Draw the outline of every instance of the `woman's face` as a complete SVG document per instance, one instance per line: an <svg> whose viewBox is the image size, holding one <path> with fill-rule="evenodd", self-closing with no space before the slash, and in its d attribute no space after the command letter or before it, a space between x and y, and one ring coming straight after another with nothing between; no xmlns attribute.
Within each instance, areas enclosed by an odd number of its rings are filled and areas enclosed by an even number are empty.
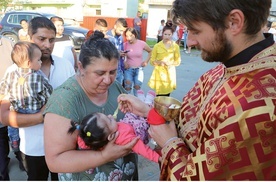
<svg viewBox="0 0 276 182"><path fill-rule="evenodd" d="M132 42L136 39L134 34L131 33L133 32L127 31L126 34L126 40L130 42L128 43L134 43Z"/></svg>
<svg viewBox="0 0 276 182"><path fill-rule="evenodd" d="M164 31L163 34L163 40L171 40L172 38L173 32L170 30L168 29Z"/></svg>
<svg viewBox="0 0 276 182"><path fill-rule="evenodd" d="M21 27L26 30L28 29L28 22L24 21L21 22Z"/></svg>
<svg viewBox="0 0 276 182"><path fill-rule="evenodd" d="M54 24L56 28L56 34L57 36L61 36L63 34L64 30L64 26L62 21L55 21Z"/></svg>
<svg viewBox="0 0 276 182"><path fill-rule="evenodd" d="M88 94L100 94L104 93L108 91L109 87L114 81L116 77L118 61L115 57L111 60L109 60L105 58L96 58L94 57L90 64L83 68L82 64L79 62L80 77L81 83L85 90Z"/></svg>

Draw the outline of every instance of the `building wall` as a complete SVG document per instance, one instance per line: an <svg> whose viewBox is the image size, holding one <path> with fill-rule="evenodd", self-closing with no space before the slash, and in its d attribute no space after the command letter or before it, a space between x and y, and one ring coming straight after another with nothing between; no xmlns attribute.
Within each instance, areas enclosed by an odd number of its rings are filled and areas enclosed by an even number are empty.
<svg viewBox="0 0 276 182"><path fill-rule="evenodd" d="M163 5L149 5L148 17L147 28L147 36L150 37L156 38L157 37L158 29L161 23L160 23L163 18L166 22L168 18L168 11L170 10L171 6Z"/></svg>
<svg viewBox="0 0 276 182"><path fill-rule="evenodd" d="M136 17L138 9L139 3L139 1L137 0L127 0L127 17L132 18Z"/></svg>
<svg viewBox="0 0 276 182"><path fill-rule="evenodd" d="M135 17L138 10L139 2L138 0L13 0L15 4L21 7L18 10L22 9L31 10L29 9L45 11L49 13L62 14L62 17L71 18L81 21L83 16L92 16L99 15L103 16L126 17Z"/></svg>
<svg viewBox="0 0 276 182"><path fill-rule="evenodd" d="M276 0L272 0L271 12L272 11L276 11Z"/></svg>

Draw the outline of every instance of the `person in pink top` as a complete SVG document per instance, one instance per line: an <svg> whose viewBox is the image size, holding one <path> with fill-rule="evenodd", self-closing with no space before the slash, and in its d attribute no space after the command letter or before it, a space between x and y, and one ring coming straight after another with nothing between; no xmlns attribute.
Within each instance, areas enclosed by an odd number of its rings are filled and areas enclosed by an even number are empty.
<svg viewBox="0 0 276 182"><path fill-rule="evenodd" d="M96 112L88 115L84 117L80 125L77 124L73 121L71 121L71 126L68 131L69 134L71 134L77 129L79 133L77 141L79 149L85 149L100 150L105 147L108 142L115 139L115 143L120 145L124 145L131 141L137 137L133 128L131 125L123 122L117 122L112 115L106 115L102 113ZM140 139L133 148L132 151L148 159L157 163L160 158L159 154L152 150L149 146L145 145L141 139Z"/></svg>
<svg viewBox="0 0 276 182"><path fill-rule="evenodd" d="M138 39L137 36L137 31L133 28L127 28L125 32L125 36L127 41L124 43L124 47L126 55L126 58L124 64L125 68L124 75L124 86L125 90L129 93L131 93L133 87L133 93L136 97L137 95L137 90L140 90L143 82L144 76L143 67L147 66L151 56L151 52L152 50L146 42ZM144 61L143 58L143 51L144 51L148 52L148 56Z"/></svg>

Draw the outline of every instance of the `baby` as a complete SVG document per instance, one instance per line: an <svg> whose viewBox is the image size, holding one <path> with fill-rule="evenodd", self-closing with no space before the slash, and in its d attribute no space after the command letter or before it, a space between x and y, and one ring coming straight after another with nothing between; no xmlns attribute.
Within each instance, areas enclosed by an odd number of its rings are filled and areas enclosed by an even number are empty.
<svg viewBox="0 0 276 182"><path fill-rule="evenodd" d="M137 137L132 126L128 124L121 122L117 122L111 114L107 116L104 114L96 112L88 115L82 119L80 126L73 121L71 121L71 128L69 128L68 133L72 134L76 129L79 130L79 134L77 143L80 149L84 149L101 150L109 141L113 140L119 130L119 135L116 139L115 143L119 145L124 145L128 143ZM133 148L133 151L138 154L143 156L151 161L158 162L160 156L148 146L144 144L142 140L139 140Z"/></svg>
<svg viewBox="0 0 276 182"><path fill-rule="evenodd" d="M155 162L159 162L160 155L154 151L148 146L146 144L149 140L148 131L149 125L146 119L142 117L137 116L131 113L126 113L125 117L118 122L116 122L115 118L111 115L107 116L101 113L94 113L90 114L83 118L80 125L73 121L71 121L71 127L68 131L71 135L76 129L79 130L78 142L79 149L84 149L101 150L109 141L113 140L116 135L116 132L119 131L119 135L116 139L115 143L119 145L123 145L129 142L133 139L139 136L140 139L133 148L134 152L150 160ZM150 89L145 98L143 91L139 90L141 101L146 101L147 104L152 107L153 100L155 96L155 92ZM94 169L90 169L88 172L92 170Z"/></svg>
<svg viewBox="0 0 276 182"><path fill-rule="evenodd" d="M11 56L12 59L15 64L9 67L6 72L4 77L0 83L0 102L5 96L9 96L9 98L11 105L10 109L20 113L30 114L39 112L40 110L46 103L53 90L51 85L48 83L48 79L43 76L40 71L41 65L42 64L41 59L42 54L40 48L35 44L30 42L20 41L15 44L12 51ZM8 135L10 139L11 146L14 151L15 152L19 151L20 141L19 133L25 134L23 135L26 136L25 131L25 127L19 129L8 126ZM22 140L23 147L26 141ZM26 148L22 147L25 152Z"/></svg>

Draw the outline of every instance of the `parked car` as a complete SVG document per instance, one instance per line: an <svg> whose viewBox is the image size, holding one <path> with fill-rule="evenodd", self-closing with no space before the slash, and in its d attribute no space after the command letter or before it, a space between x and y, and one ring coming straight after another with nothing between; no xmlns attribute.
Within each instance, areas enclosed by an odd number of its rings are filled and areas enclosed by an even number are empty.
<svg viewBox="0 0 276 182"><path fill-rule="evenodd" d="M11 12L6 12L3 17L0 24L0 34L9 38L13 41L16 42L19 40L18 35L18 30L21 29L20 20L25 19L28 21L35 17L40 16L46 17L50 19L52 16L56 16L56 15L48 13L44 13L35 11L9 11ZM85 36L88 31L88 29L78 26L72 26L68 24L64 23L64 34L69 35L70 38L75 48L76 49L80 49L81 46L85 39Z"/></svg>

